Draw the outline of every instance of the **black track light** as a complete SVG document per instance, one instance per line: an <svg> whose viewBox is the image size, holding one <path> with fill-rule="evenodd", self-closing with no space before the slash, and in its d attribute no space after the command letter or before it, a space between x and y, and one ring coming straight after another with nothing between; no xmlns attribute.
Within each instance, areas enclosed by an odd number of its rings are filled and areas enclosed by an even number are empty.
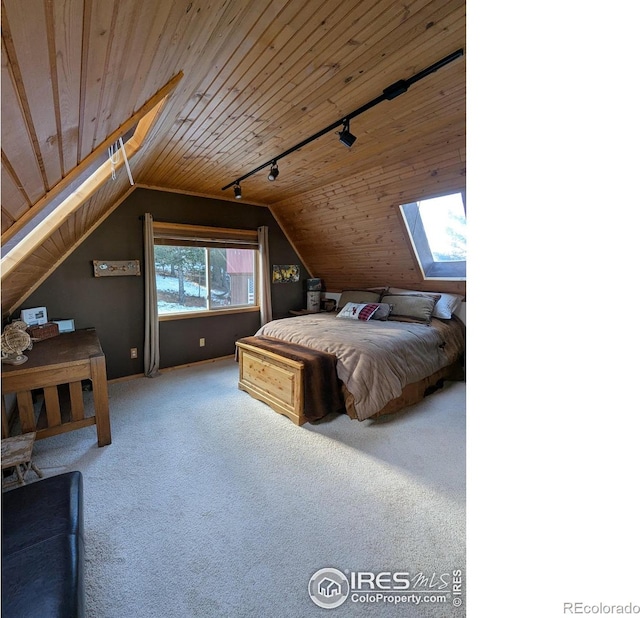
<svg viewBox="0 0 640 618"><path fill-rule="evenodd" d="M271 181L275 181L279 175L279 171L276 160L271 164L271 168L268 176L268 180Z"/></svg>
<svg viewBox="0 0 640 618"><path fill-rule="evenodd" d="M276 159L271 159L235 180L222 187L223 192L234 185L235 198L241 199L240 182L271 165L271 170L268 177L270 181L275 180L278 175L277 161L299 150L303 147L324 135L337 129L342 125L342 130L337 132L340 142L351 149L357 138L350 132L349 121L384 101L391 101L406 92L410 86L432 74L462 56L464 52L462 47L409 78L399 80L383 89L382 94L359 107L345 116L307 138L299 143L292 146L285 151L277 155Z"/></svg>
<svg viewBox="0 0 640 618"><path fill-rule="evenodd" d="M350 129L349 120L345 120L344 122L342 131L339 132L339 141L349 148L353 145L357 138L352 134L350 133Z"/></svg>
<svg viewBox="0 0 640 618"><path fill-rule="evenodd" d="M235 183L234 188L235 199L240 199L242 198L242 194L240 185L239 183Z"/></svg>

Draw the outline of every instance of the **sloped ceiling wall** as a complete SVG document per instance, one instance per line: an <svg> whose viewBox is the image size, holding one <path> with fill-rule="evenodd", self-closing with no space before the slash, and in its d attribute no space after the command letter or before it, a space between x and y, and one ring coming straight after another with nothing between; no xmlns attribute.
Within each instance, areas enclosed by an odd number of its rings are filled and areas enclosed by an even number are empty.
<svg viewBox="0 0 640 618"><path fill-rule="evenodd" d="M113 3L96 0L2 0L2 242L46 200L51 191L178 72L184 76L169 98L143 146L130 163L136 184L229 199L234 193L226 185L380 95L389 84L409 78L455 50L465 48L465 4L460 1L327 0L303 2L236 0L122 0ZM465 187L465 56L413 85L405 94L374 107L352 121L351 130L359 139L349 150L330 133L279 161L280 175L276 182L267 182L265 170L242 182L243 201L270 207L309 269L331 289L382 283L423 287L398 217L398 203ZM55 265L131 190L123 173L99 190L2 281L3 314L43 280Z"/></svg>

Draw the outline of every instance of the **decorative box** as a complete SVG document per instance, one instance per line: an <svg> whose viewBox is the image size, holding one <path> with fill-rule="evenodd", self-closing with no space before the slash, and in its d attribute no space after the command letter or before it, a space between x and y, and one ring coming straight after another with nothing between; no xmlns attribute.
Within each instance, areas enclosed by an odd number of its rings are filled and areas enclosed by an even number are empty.
<svg viewBox="0 0 640 618"><path fill-rule="evenodd" d="M36 342L38 341L56 336L59 334L59 328L57 323L50 322L45 324L36 326L31 326L26 329L26 332L31 336L32 340Z"/></svg>

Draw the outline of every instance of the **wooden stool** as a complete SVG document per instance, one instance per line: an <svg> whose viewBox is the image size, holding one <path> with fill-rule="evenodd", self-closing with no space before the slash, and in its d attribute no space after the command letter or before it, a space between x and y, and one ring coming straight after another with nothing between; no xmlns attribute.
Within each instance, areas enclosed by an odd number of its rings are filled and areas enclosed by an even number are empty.
<svg viewBox="0 0 640 618"><path fill-rule="evenodd" d="M18 481L6 482L3 477L3 488L15 484L25 485L24 475L31 469L41 478L44 476L35 464L31 461L33 445L35 440L36 432L32 432L24 434L2 439L1 444L1 452L2 470L14 467Z"/></svg>

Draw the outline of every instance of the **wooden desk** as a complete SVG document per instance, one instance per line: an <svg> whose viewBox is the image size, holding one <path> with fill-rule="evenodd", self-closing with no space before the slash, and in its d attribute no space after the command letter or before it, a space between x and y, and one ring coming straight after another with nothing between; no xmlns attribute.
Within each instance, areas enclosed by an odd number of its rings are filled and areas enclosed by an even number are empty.
<svg viewBox="0 0 640 618"><path fill-rule="evenodd" d="M16 393L21 429L22 434L36 431L36 440L96 424L99 447L111 444L111 438L105 358L95 330L87 329L63 334L35 343L32 350L27 352L28 361L21 365L2 365L2 393ZM38 430L34 411L32 389L44 389L47 426ZM92 381L95 416L85 417L82 389L82 379ZM57 386L68 383L71 409L69 420L62 420ZM2 437L8 437L9 428L6 414L4 398L2 396Z"/></svg>

